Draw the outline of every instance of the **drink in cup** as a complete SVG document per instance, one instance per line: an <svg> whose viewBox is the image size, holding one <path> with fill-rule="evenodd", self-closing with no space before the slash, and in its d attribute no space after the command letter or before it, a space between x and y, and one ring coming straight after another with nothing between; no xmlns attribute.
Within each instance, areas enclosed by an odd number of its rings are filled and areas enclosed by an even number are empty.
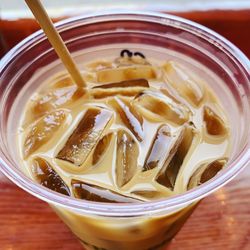
<svg viewBox="0 0 250 250"><path fill-rule="evenodd" d="M26 65L19 71L19 78L8 79L5 68L1 76L13 87L4 91L6 98L1 100L1 104L5 111L6 131L14 131L14 133L6 133L6 147L15 144L8 152L14 161L12 167L4 165L4 172L21 186L40 198L46 200L80 240L86 249L148 249L163 249L178 231L192 212L200 199L220 186L230 179L247 163L249 156L245 144L247 129L244 125L244 118L249 111L248 94L238 96L240 91L250 91L244 61L236 65L238 74L234 77L228 72L233 63L224 59L228 55L221 52L222 48L216 45L228 46L226 42L212 33L208 35L200 26L195 33L193 24L175 17L149 14L112 14L89 18L83 17L66 21L58 26L61 33L79 66L83 78L87 85L87 91L80 89L66 72L39 32L20 46L17 57L11 52L16 61L16 65ZM6 56L5 62L11 70L13 66ZM239 90L235 84L238 80L242 86ZM20 49L26 45L28 53ZM8 158L4 155L3 162L7 162ZM13 106L6 106L12 100ZM15 172L15 178L10 174Z"/></svg>

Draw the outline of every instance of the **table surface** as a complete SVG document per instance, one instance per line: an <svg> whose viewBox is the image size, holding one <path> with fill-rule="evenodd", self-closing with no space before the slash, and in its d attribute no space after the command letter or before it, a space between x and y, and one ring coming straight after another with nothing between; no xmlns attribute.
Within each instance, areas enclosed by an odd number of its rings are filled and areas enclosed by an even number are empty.
<svg viewBox="0 0 250 250"><path fill-rule="evenodd" d="M168 247L167 250L198 250L202 249L211 250L246 250L250 248L250 169L246 168L242 173L227 185L203 200L187 222ZM78 250L82 249L80 244L65 225L64 225L47 204L28 194L13 184L0 174L0 250L32 250L36 249L45 250L69 249ZM250 15L250 11L240 11L242 12L210 13L202 13L180 14L183 16L199 22L215 30L228 38L238 46L250 57L249 35ZM13 38L18 32L14 31L11 33L7 33L11 42L14 43ZM0 27L4 32L5 22ZM10 26L6 25L7 26L6 33Z"/></svg>
<svg viewBox="0 0 250 250"><path fill-rule="evenodd" d="M198 250L202 249L211 250L246 250L250 248L250 169L246 168L241 174L228 184L213 194L203 200L181 230L173 240L166 250ZM30 195L13 184L1 175L0 180L0 250L7 250L13 249L18 250L32 250L36 249L45 250L51 249L55 250L64 249L82 250L82 246L69 230L46 203Z"/></svg>

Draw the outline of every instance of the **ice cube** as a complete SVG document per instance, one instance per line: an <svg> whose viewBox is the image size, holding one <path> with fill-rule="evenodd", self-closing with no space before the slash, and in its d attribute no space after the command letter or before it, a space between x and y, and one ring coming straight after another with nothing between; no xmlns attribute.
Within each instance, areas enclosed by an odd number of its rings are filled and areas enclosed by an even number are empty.
<svg viewBox="0 0 250 250"><path fill-rule="evenodd" d="M228 159L226 158L222 158L220 159L214 160L214 161L208 164L206 163L202 164L193 174L190 179L188 185L188 190L189 190L206 182L213 178L219 171L223 169L223 168L226 164Z"/></svg>
<svg viewBox="0 0 250 250"><path fill-rule="evenodd" d="M156 93L152 91L145 91L134 98L133 104L138 108L138 106L140 110L147 119L153 122L157 122L166 121L166 120L178 125L182 125L184 123L189 120L189 115L188 108L181 104L175 102L170 98L166 96L159 94Z"/></svg>
<svg viewBox="0 0 250 250"><path fill-rule="evenodd" d="M166 125L161 125L163 126L159 127L154 138L150 148L147 155L143 168L143 172L163 165L164 161L168 154L169 150L169 146L172 139L170 131L170 128Z"/></svg>
<svg viewBox="0 0 250 250"><path fill-rule="evenodd" d="M110 144L111 140L113 136L113 134L112 133L108 133L110 134L106 134L102 139L100 139L95 148L93 155L92 164L94 165L99 162L99 161L105 153L107 150Z"/></svg>
<svg viewBox="0 0 250 250"><path fill-rule="evenodd" d="M54 79L50 79L51 84L52 83L47 89L52 90L54 89L55 90L60 88L77 86L76 84L69 74L65 73L62 73L54 77L52 78ZM81 70L81 75L84 81L88 83L91 82L96 82L96 75L94 72L83 70Z"/></svg>
<svg viewBox="0 0 250 250"><path fill-rule="evenodd" d="M167 81L174 89L178 91L179 94L185 98L187 98L190 103L195 106L199 106L204 98L204 88L201 82L201 80L196 79L189 73L187 71L184 67L179 64L171 61L163 65L164 75Z"/></svg>
<svg viewBox="0 0 250 250"><path fill-rule="evenodd" d="M69 103L75 101L80 98L86 93L83 89L77 88L77 86L76 85L72 85L72 86L54 89L49 90L47 93L41 95L41 97L34 101L33 100L34 104L32 108L32 111L34 119L35 119L55 109L63 107Z"/></svg>
<svg viewBox="0 0 250 250"><path fill-rule="evenodd" d="M81 199L98 202L117 203L134 203L139 202L139 200L129 197L120 194L110 190L92 184L88 184L78 180L72 180L71 185L72 183L72 189L75 197Z"/></svg>
<svg viewBox="0 0 250 250"><path fill-rule="evenodd" d="M108 97L117 96L123 96L132 97L136 95L146 89L143 87L131 87L129 88L118 88L102 89L100 88L92 89L89 91L91 96L95 98L96 99L100 99Z"/></svg>
<svg viewBox="0 0 250 250"><path fill-rule="evenodd" d="M143 168L143 171L147 171L153 169L157 167L161 171L162 171L166 168L176 151L183 136L183 132L178 132L178 135L172 136L170 132L170 128L165 124L159 127L157 131L147 155Z"/></svg>
<svg viewBox="0 0 250 250"><path fill-rule="evenodd" d="M60 75L55 77L54 79L53 77L53 83L52 87L55 89L67 87L75 85L74 84L74 83L72 79L69 75L65 74L60 74Z"/></svg>
<svg viewBox="0 0 250 250"><path fill-rule="evenodd" d="M50 165L47 161L39 157L33 160L32 165L32 173L36 181L40 184L56 192L66 195L70 196L70 191L68 187L62 179L57 173Z"/></svg>
<svg viewBox="0 0 250 250"><path fill-rule="evenodd" d="M159 191L155 191L151 190L152 191L146 190L142 191L135 191L131 193L134 194L138 196L140 196L148 200L158 200L164 198L165 198L167 197L163 195L166 195L164 194Z"/></svg>
<svg viewBox="0 0 250 250"><path fill-rule="evenodd" d="M68 161L78 166L82 165L85 161L102 136L105 130L111 122L113 115L111 111L105 109L91 108L86 111L86 112L76 128L71 135L64 146L58 154L57 158Z"/></svg>
<svg viewBox="0 0 250 250"><path fill-rule="evenodd" d="M104 98L110 96L122 95L127 96L135 96L135 95L149 87L148 81L145 79L134 79L136 80L131 80L118 82L105 84L96 86L91 89L90 94L95 98L99 98L97 99Z"/></svg>
<svg viewBox="0 0 250 250"><path fill-rule="evenodd" d="M149 65L138 65L134 66L122 67L117 68L100 70L101 71L97 71L97 78L98 82L116 82L141 78L149 79L153 79L156 78L156 74L153 67Z"/></svg>
<svg viewBox="0 0 250 250"><path fill-rule="evenodd" d="M177 98L169 89L164 88L160 88L161 93L162 93L166 96L172 100L177 104L181 104L183 106L187 109L189 109L185 106L187 105L185 105L178 99Z"/></svg>
<svg viewBox="0 0 250 250"><path fill-rule="evenodd" d="M165 171L160 174L157 178L156 181L162 185L163 185L172 190L173 190L177 176L184 160L188 152L193 140L194 136L194 129L189 126L184 128L183 137L181 137L181 142L180 142L176 152L170 162Z"/></svg>
<svg viewBox="0 0 250 250"><path fill-rule="evenodd" d="M218 136L222 136L226 134L227 132L227 128L226 130L225 124L221 118L210 108L206 106L205 105L203 115L203 119L205 123L206 130L208 134Z"/></svg>
<svg viewBox="0 0 250 250"><path fill-rule="evenodd" d="M116 109L122 120L126 127L127 126L130 130L133 134L134 134L138 141L142 141L144 136L142 127L143 121L142 117L141 116L134 108L129 102L124 99L122 100L119 98L115 98L110 101L110 104Z"/></svg>
<svg viewBox="0 0 250 250"><path fill-rule="evenodd" d="M119 130L117 133L117 141L116 162L116 176L117 184L120 188L121 187L130 181L135 174L137 170L137 159L139 154L139 150L138 146L136 142L130 134L123 130Z"/></svg>
<svg viewBox="0 0 250 250"><path fill-rule="evenodd" d="M66 119L66 115L65 111L59 110L60 111L55 111L48 114L38 120L38 121L31 125L30 129L24 142L23 149L23 154L25 159L50 140L53 136L53 135L59 128L65 120Z"/></svg>
<svg viewBox="0 0 250 250"><path fill-rule="evenodd" d="M108 89L111 88L121 88L138 87L143 87L148 88L149 86L148 81L145 79L132 79L134 80L129 80L117 82L104 84L102 85L98 85L94 87L93 88L93 89L100 88Z"/></svg>

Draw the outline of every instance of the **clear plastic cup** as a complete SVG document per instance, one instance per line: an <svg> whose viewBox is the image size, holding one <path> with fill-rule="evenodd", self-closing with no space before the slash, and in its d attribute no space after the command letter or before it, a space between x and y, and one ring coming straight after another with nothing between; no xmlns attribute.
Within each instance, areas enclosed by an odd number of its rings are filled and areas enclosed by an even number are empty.
<svg viewBox="0 0 250 250"><path fill-rule="evenodd" d="M149 54L153 47L153 55L160 54L165 50L175 55L181 55L178 60L195 63L197 62L214 76L206 81L217 94L228 115L232 133L232 143L230 159L227 167L214 178L206 183L185 193L163 200L138 204L113 204L99 203L81 200L59 194L43 187L27 177L20 167L21 160L16 139L20 117L26 102L39 85L53 74L64 69L43 33L39 31L27 38L14 48L0 61L0 157L1 171L15 183L28 192L50 204L55 211L79 239L86 249L118 250L145 250L162 249L178 231L200 200L224 185L233 178L249 163L250 155L249 139L250 125L250 62L235 46L219 35L208 29L197 24L181 18L169 15L142 12L124 13L104 13L94 16L82 16L66 20L57 24L58 29L78 64L83 63L85 57L94 58L101 53L111 53L109 51L127 48L136 50L146 48ZM211 79L220 79L221 84Z"/></svg>

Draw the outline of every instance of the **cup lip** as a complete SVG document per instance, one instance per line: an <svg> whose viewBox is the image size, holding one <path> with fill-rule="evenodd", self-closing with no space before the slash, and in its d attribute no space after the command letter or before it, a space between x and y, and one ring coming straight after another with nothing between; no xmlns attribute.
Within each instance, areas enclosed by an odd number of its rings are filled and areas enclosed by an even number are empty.
<svg viewBox="0 0 250 250"><path fill-rule="evenodd" d="M101 203L81 200L63 195L50 190L36 183L31 182L29 178L19 169L12 169L8 159L4 155L0 147L1 154L0 159L0 170L11 180L20 187L33 195L51 204L55 204L68 209L75 210L85 214L110 216L117 217L123 217L147 215L151 213L155 213L167 210L177 209L196 201L208 195L227 183L245 167L250 161L250 134L248 130L248 140L241 151L229 165L211 180L198 187L184 193L170 197L164 200L153 201L133 204L121 204ZM127 18L135 20L143 18L148 21L161 20L163 23L170 20L172 26L176 25L180 28L185 28L197 35L210 38L210 42L215 41L229 54L244 68L248 75L250 86L250 62L246 56L234 45L222 36L211 30L201 25L183 18L168 14L164 14L146 11L101 11L103 12L94 13L90 15L82 15L66 19L56 23L56 27L60 30L75 23L84 21L90 23L104 21L101 19L105 18L108 20L123 20ZM33 42L41 39L45 39L43 32L39 30L25 39L9 51L0 61L0 74L11 61L13 57L21 51L29 48Z"/></svg>

